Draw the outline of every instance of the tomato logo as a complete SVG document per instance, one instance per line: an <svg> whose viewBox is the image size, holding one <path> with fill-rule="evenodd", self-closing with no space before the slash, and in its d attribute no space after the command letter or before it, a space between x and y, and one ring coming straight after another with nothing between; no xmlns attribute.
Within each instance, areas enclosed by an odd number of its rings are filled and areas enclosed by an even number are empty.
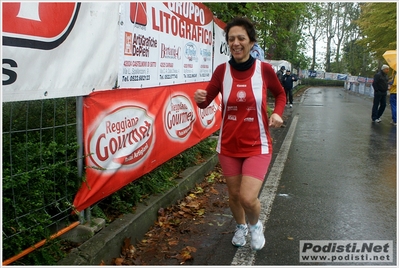
<svg viewBox="0 0 399 268"><path fill-rule="evenodd" d="M10 46L35 48L36 49L50 50L60 45L67 37L75 24L81 3L56 2L9 2L7 3L2 3L2 14L3 18L2 22L3 26L2 30L3 36L3 45Z"/></svg>

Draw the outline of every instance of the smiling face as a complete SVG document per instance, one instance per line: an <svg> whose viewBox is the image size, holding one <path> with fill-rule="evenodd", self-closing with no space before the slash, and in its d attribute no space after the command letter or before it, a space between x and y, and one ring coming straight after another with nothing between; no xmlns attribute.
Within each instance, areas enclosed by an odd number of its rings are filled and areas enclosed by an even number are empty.
<svg viewBox="0 0 399 268"><path fill-rule="evenodd" d="M240 26L234 26L229 30L228 35L228 42L231 54L237 63L242 63L248 60L250 55L250 51L254 44L254 42L251 42L249 37L244 27Z"/></svg>

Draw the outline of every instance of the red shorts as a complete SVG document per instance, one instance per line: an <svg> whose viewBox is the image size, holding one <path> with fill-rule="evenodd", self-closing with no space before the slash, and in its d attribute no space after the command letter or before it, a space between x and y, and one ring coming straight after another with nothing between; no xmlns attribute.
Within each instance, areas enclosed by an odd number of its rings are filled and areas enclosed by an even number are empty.
<svg viewBox="0 0 399 268"><path fill-rule="evenodd" d="M264 180L270 164L271 160L271 154L263 154L244 158L236 157L232 157L219 154L218 157L225 177L234 176L240 175L253 177L262 181Z"/></svg>

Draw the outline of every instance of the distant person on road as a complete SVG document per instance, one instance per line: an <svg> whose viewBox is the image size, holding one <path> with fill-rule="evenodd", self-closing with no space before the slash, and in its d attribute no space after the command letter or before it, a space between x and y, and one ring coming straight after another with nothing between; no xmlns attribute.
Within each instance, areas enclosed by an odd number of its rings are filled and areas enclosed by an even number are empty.
<svg viewBox="0 0 399 268"><path fill-rule="evenodd" d="M277 71L276 74L279 80L281 85L283 86L284 78L284 76L285 66L281 66L280 68L281 69Z"/></svg>
<svg viewBox="0 0 399 268"><path fill-rule="evenodd" d="M283 80L283 86L286 93L287 104L288 106L288 100L289 102L290 108L292 108L293 102L293 82L296 81L297 81L297 79L295 75L291 74L290 70L287 69Z"/></svg>
<svg viewBox="0 0 399 268"><path fill-rule="evenodd" d="M374 89L374 96L372 109L372 113L371 117L373 122L381 123L381 117L383 114L386 107L387 94L388 88L388 78L389 66L384 64L383 66L382 64L381 70L374 75L374 79L372 85Z"/></svg>
<svg viewBox="0 0 399 268"><path fill-rule="evenodd" d="M392 123L395 127L397 124L397 99L396 78L396 74L395 74L392 85L391 85L389 89L390 95L390 104L391 108L392 118L391 125Z"/></svg>
<svg viewBox="0 0 399 268"><path fill-rule="evenodd" d="M250 55L250 51L256 41L256 32L253 23L246 18L235 18L225 26L226 40L230 49L232 57L228 62L221 64L216 68L208 85L205 90L199 88L194 95L194 99L198 107L204 109L221 93L222 97L222 120L218 142L216 148L228 189L229 197L229 205L237 225L231 243L236 246L244 246L246 242L246 235L251 232L251 246L253 250L259 250L263 248L265 243L265 237L263 231L263 224L259 219L261 207L258 197L272 158L272 142L269 127L279 128L283 123L282 116L286 99L284 91L272 67L269 63L256 60ZM267 107L267 94L268 88L274 96L275 103L273 112L268 118Z"/></svg>

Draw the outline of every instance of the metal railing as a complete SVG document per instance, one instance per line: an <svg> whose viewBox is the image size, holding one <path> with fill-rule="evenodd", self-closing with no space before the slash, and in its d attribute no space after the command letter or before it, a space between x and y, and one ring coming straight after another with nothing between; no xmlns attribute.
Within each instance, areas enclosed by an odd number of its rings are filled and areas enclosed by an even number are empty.
<svg viewBox="0 0 399 268"><path fill-rule="evenodd" d="M2 213L3 223L3 260L34 244L58 231L70 222L78 220L76 215L71 215L73 198L81 184L78 167L79 159L78 155L79 145L77 135L77 97L56 99L3 103L2 158L2 167L3 209Z"/></svg>

